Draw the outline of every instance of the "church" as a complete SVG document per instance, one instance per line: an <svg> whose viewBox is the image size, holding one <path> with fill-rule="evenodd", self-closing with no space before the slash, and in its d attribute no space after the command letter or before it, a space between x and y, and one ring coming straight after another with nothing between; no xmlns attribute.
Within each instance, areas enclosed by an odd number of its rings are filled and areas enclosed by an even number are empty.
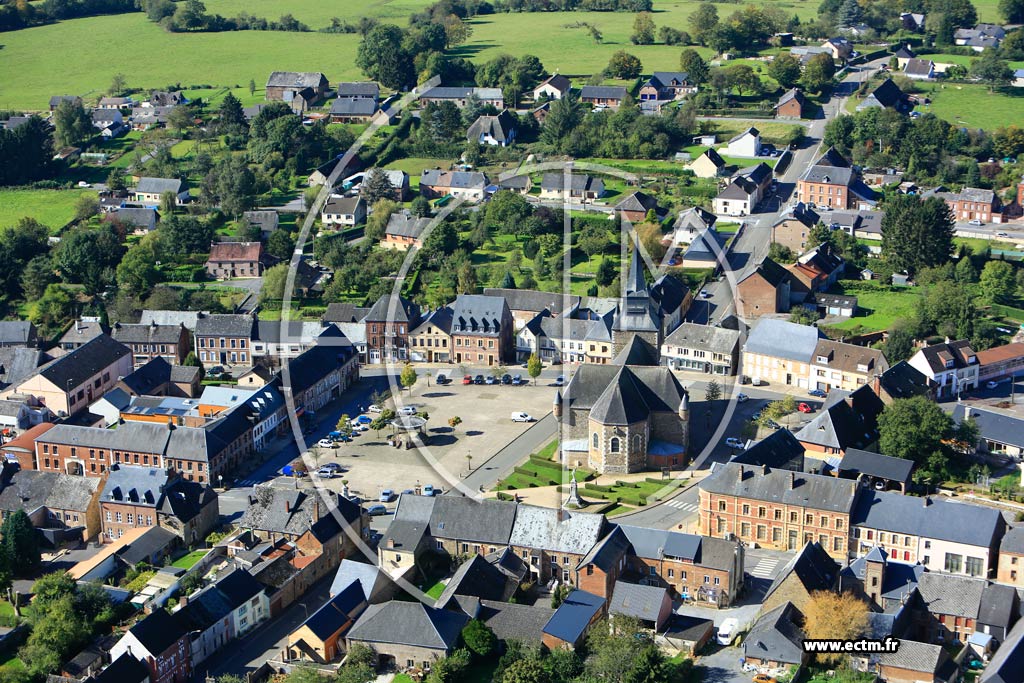
<svg viewBox="0 0 1024 683"><path fill-rule="evenodd" d="M686 288L671 276L664 276L649 286L645 280L638 247L634 244L625 290L612 324L612 340L615 356L610 365L581 364L564 390L555 395L553 413L560 423L562 458L566 466L582 466L600 473L628 473L665 468L678 469L686 465L689 436L689 395L669 368L660 364L660 349L667 327L664 310L657 297L668 287Z"/></svg>

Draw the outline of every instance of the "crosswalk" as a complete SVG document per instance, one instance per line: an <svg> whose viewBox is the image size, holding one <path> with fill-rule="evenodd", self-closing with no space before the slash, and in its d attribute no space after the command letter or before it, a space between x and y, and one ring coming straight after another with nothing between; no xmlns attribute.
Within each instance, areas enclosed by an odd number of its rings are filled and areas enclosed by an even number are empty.
<svg viewBox="0 0 1024 683"><path fill-rule="evenodd" d="M765 557L760 559L755 567L749 573L752 577L765 579L772 577L775 569L779 562L780 561L776 558Z"/></svg>
<svg viewBox="0 0 1024 683"><path fill-rule="evenodd" d="M687 502L677 499L665 503L666 506L681 510L688 512L696 512L699 508L697 504Z"/></svg>

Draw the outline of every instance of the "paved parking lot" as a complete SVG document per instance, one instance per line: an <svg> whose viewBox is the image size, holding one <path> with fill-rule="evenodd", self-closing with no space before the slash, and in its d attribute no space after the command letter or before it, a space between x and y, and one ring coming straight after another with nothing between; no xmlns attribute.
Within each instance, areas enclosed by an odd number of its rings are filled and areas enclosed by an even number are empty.
<svg viewBox="0 0 1024 683"><path fill-rule="evenodd" d="M433 379L427 387L426 377L422 376L411 392L406 391L388 406L411 406L430 415L427 423L428 441L426 449L394 447L387 440L392 430L363 432L337 449L320 449L319 463L336 462L348 470L342 475L324 482L330 488L339 491L345 478L352 492L367 501L376 499L382 489L389 488L397 492L430 484L447 490L469 473L483 466L487 460L529 428L530 424L511 421L512 411L524 411L539 420L550 412L555 388L551 379L540 379L537 385L512 386L504 385L461 385L461 375L455 371L450 375L456 379L450 384L439 387ZM456 415L463 421L454 430L448 426L448 419ZM446 371L433 369L434 378L440 372Z"/></svg>

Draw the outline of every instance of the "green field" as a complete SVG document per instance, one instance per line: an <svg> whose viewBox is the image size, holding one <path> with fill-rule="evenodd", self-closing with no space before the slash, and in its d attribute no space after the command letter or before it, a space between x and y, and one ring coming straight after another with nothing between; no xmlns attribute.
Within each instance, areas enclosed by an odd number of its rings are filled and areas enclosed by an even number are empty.
<svg viewBox="0 0 1024 683"><path fill-rule="evenodd" d="M860 328L862 332L879 331L889 329L897 318L911 318L920 302L920 291L915 288L902 289L889 287L881 283L848 283L844 286L837 287L832 293L842 293L858 297L858 313L854 317L832 326L841 330L851 330Z"/></svg>
<svg viewBox="0 0 1024 683"><path fill-rule="evenodd" d="M951 123L980 128L991 129L1012 124L1020 124L1022 108L1024 104L1024 92L1019 88L1005 88L992 93L986 86L978 84L935 84L922 86L922 93L933 100L931 104L919 106L915 109L923 113L929 111Z"/></svg>
<svg viewBox="0 0 1024 683"><path fill-rule="evenodd" d="M77 189L73 190L0 190L0 226L12 225L24 217L32 217L48 227L55 233L74 218L75 202L79 196L89 194L96 196L96 190Z"/></svg>

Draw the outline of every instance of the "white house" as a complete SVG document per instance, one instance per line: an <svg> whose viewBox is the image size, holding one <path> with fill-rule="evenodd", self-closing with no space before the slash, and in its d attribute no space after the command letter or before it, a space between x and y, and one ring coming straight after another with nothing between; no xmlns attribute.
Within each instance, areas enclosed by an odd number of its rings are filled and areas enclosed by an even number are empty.
<svg viewBox="0 0 1024 683"><path fill-rule="evenodd" d="M364 221L367 213L365 202L361 196L348 197L332 195L325 204L321 212L321 218L323 226L354 226Z"/></svg>
<svg viewBox="0 0 1024 683"><path fill-rule="evenodd" d="M728 156L749 157L756 157L760 155L761 149L761 141L759 131L755 128L751 127L729 140L726 147L721 150L721 154Z"/></svg>
<svg viewBox="0 0 1024 683"><path fill-rule="evenodd" d="M559 74L556 74L551 76L536 87L533 91L533 96L535 100L540 100L544 98L551 99L561 99L564 95L570 91L571 83L568 78Z"/></svg>
<svg viewBox="0 0 1024 683"><path fill-rule="evenodd" d="M968 340L960 340L951 342L947 339L944 343L937 344L920 349L907 363L937 383L937 398L946 398L956 396L965 391L977 388L979 383L980 363Z"/></svg>
<svg viewBox="0 0 1024 683"><path fill-rule="evenodd" d="M759 187L748 178L738 175L713 201L713 206L716 214L730 216L745 216L750 214L759 200Z"/></svg>

